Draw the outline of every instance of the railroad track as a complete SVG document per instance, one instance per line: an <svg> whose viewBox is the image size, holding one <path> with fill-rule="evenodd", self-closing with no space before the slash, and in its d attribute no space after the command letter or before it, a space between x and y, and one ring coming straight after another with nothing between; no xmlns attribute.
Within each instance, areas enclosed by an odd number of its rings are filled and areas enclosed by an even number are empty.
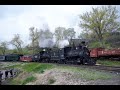
<svg viewBox="0 0 120 90"><path fill-rule="evenodd" d="M106 71L119 73L120 75L120 67L116 66L111 66L97 65L92 66L86 65L79 65L65 64L56 64L59 66L63 65L64 66L70 66L77 67L86 68L93 69Z"/></svg>
<svg viewBox="0 0 120 90"><path fill-rule="evenodd" d="M90 68L93 68L101 70L106 70L107 71L120 73L120 67L111 66L107 66L99 65L100 66L97 65Z"/></svg>

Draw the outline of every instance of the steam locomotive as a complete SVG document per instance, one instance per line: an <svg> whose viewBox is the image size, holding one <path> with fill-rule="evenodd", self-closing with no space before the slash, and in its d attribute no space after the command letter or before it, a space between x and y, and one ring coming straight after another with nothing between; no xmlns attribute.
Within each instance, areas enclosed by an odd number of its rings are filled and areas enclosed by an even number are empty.
<svg viewBox="0 0 120 90"><path fill-rule="evenodd" d="M33 61L38 62L44 62L51 63L49 62L60 63L66 64L68 63L77 64L81 64L86 65L84 64L91 65L95 65L96 63L96 61L90 57L90 53L88 49L89 48L87 48L84 46L78 45L80 46L67 46L63 48L43 48L43 50L37 54L33 55Z"/></svg>

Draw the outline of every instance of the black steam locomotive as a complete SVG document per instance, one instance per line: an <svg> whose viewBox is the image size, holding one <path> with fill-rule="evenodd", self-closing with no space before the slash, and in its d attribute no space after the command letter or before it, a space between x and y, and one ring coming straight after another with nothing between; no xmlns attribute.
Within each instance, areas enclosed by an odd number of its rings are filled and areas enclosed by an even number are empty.
<svg viewBox="0 0 120 90"><path fill-rule="evenodd" d="M33 55L33 61L41 62L45 62L50 63L50 62L59 63L67 64L68 63L77 64L81 64L86 65L84 64L91 65L95 65L96 63L96 61L91 58L90 57L90 53L87 47L80 45L76 46L72 45L74 46L67 46L63 48L43 48L42 51L37 54Z"/></svg>

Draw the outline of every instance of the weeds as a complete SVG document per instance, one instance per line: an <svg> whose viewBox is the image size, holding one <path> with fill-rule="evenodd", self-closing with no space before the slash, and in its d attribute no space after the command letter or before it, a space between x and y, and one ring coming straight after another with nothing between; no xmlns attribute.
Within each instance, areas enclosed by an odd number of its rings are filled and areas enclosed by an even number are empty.
<svg viewBox="0 0 120 90"><path fill-rule="evenodd" d="M54 79L49 79L48 84L52 84L56 81Z"/></svg>
<svg viewBox="0 0 120 90"><path fill-rule="evenodd" d="M116 61L106 60L97 60L97 63L108 66L120 66L120 61Z"/></svg>
<svg viewBox="0 0 120 90"><path fill-rule="evenodd" d="M36 80L37 79L33 76L31 76L27 78L22 82L22 85L24 85L30 82L32 82Z"/></svg>

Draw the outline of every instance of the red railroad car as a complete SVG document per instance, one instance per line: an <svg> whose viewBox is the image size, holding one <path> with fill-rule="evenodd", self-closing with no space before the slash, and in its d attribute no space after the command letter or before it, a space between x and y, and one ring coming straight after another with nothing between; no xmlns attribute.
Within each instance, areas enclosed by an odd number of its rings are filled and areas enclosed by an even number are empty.
<svg viewBox="0 0 120 90"><path fill-rule="evenodd" d="M32 56L28 55L23 55L25 56L20 57L20 61L26 61L31 62L32 60Z"/></svg>
<svg viewBox="0 0 120 90"><path fill-rule="evenodd" d="M90 52L90 57L95 58L102 58L100 57L104 58L102 57L107 58L116 58L120 59L120 49L110 49L110 50L102 48L93 48L95 49L91 49Z"/></svg>

